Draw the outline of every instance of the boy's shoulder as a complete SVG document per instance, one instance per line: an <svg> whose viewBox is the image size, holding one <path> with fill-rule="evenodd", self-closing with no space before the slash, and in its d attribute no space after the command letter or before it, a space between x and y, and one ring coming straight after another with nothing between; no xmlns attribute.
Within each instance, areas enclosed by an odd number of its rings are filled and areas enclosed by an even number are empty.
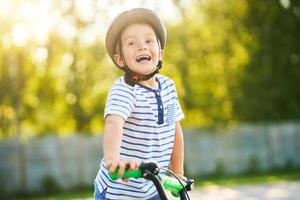
<svg viewBox="0 0 300 200"><path fill-rule="evenodd" d="M124 77L125 76L121 76L117 78L114 82L111 88L111 90L116 89L121 89L127 91L129 93L134 93L135 87L136 86L131 86L125 82Z"/></svg>
<svg viewBox="0 0 300 200"><path fill-rule="evenodd" d="M174 85L174 81L170 78L166 76L161 74L157 74L157 77L160 83L165 83L163 82Z"/></svg>
<svg viewBox="0 0 300 200"><path fill-rule="evenodd" d="M133 90L135 88L131 86L126 83L124 79L124 76L121 76L117 78L114 82L112 86L113 88L116 87L121 87L125 88L129 90Z"/></svg>
<svg viewBox="0 0 300 200"><path fill-rule="evenodd" d="M117 78L113 84L114 85L128 85L125 83L124 76L121 76Z"/></svg>

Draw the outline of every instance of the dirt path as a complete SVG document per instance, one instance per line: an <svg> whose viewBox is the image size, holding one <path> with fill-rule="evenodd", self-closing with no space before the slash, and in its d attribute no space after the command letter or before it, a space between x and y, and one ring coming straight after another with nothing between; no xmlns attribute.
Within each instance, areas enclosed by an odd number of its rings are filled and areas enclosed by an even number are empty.
<svg viewBox="0 0 300 200"><path fill-rule="evenodd" d="M194 190L190 195L191 200L296 200L300 199L300 182L284 182L280 183L272 184L256 185L252 185L238 186L230 187L212 186L207 188Z"/></svg>

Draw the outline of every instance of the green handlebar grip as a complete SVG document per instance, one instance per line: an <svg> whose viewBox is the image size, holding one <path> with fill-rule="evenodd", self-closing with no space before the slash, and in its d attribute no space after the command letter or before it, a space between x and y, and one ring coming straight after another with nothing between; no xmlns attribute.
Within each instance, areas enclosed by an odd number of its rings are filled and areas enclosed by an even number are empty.
<svg viewBox="0 0 300 200"><path fill-rule="evenodd" d="M135 178L137 179L142 177L142 174L140 169L136 169L138 170L125 170L125 171L122 178L126 178L124 179L131 178ZM118 175L119 169L116 169L114 173L109 172L109 177L113 180L117 180L119 178Z"/></svg>
<svg viewBox="0 0 300 200"><path fill-rule="evenodd" d="M179 192L183 189L182 185L178 182L178 180L172 177L162 174L160 174L161 181L165 189L171 191L171 192L174 197L178 197L179 196ZM182 182L183 186L186 187L187 183L183 181Z"/></svg>

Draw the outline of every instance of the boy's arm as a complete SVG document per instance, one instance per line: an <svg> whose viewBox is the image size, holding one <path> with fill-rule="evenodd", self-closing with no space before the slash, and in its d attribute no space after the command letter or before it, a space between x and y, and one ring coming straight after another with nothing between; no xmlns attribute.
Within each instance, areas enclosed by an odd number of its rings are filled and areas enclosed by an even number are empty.
<svg viewBox="0 0 300 200"><path fill-rule="evenodd" d="M103 144L104 160L106 168L111 172L114 172L117 167L119 167L119 177L123 177L122 176L127 165L129 165L131 170L139 168L139 164L140 164L138 160L120 160L120 150L122 139L124 119L121 116L117 115L108 115L105 120L105 126L104 131Z"/></svg>
<svg viewBox="0 0 300 200"><path fill-rule="evenodd" d="M110 162L117 161L119 160L120 148L122 136L122 129L124 122L123 118L121 116L115 115L108 115L105 120L104 134L103 139L103 144L104 160L107 168L110 163Z"/></svg>
<svg viewBox="0 0 300 200"><path fill-rule="evenodd" d="M171 169L174 173L178 175L182 178L184 174L184 142L182 129L180 123L177 121L175 124L175 138L173 150L171 157Z"/></svg>

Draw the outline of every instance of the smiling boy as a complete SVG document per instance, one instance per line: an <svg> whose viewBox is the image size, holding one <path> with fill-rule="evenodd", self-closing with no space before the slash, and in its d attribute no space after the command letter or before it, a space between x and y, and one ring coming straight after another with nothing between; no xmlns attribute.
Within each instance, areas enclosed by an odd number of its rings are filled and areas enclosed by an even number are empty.
<svg viewBox="0 0 300 200"><path fill-rule="evenodd" d="M183 134L179 121L184 118L177 96L176 90L173 81L165 76L158 74L159 70L162 65L163 52L166 40L166 31L164 26L157 14L148 9L142 8L136 8L122 13L114 19L108 30L106 37L106 48L108 53L115 65L124 71L124 75L116 80L112 87L108 96L104 115L105 123L103 143L104 157L101 162L99 171L95 180L95 199L120 199L124 200L137 199L145 199L149 200L159 199L157 192L152 182L142 179L117 180L113 181L108 178L108 171L112 172L119 167L119 178L123 175L125 168L128 167L132 170L138 168L142 162L156 162L160 167L169 168L179 176L183 176L184 172L183 165Z"/></svg>

